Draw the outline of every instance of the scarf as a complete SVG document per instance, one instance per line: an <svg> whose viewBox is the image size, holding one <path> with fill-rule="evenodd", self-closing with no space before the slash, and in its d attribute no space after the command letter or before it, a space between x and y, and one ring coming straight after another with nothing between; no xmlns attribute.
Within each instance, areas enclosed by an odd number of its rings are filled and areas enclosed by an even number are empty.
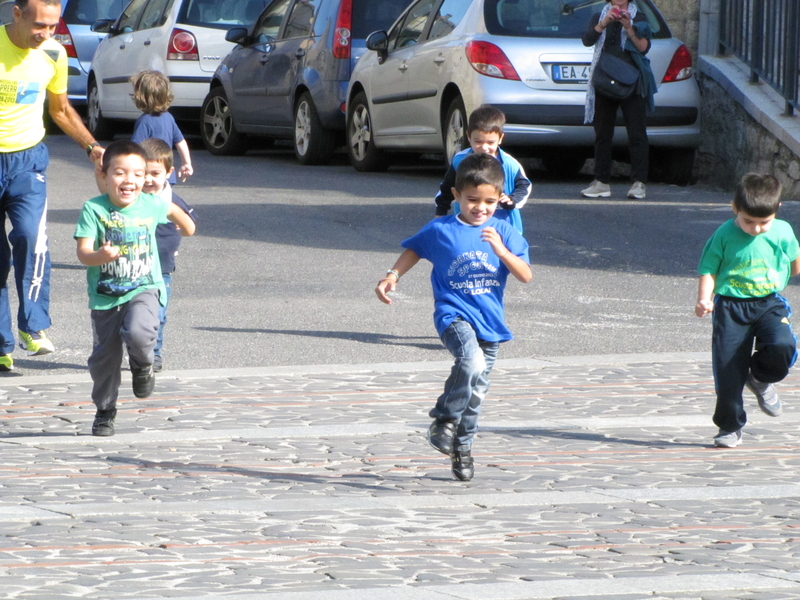
<svg viewBox="0 0 800 600"><path fill-rule="evenodd" d="M594 118L595 102L595 90L592 83L592 75L603 49L607 31L604 29L594 47L594 52L588 75L588 81L586 94L585 107L584 124L591 124ZM631 23L638 12L635 2L629 2L627 10L630 16ZM600 14L599 22L603 20L611 9L612 5L609 2L603 9ZM620 37L621 47L624 51L626 42L628 38L626 31L622 28Z"/></svg>

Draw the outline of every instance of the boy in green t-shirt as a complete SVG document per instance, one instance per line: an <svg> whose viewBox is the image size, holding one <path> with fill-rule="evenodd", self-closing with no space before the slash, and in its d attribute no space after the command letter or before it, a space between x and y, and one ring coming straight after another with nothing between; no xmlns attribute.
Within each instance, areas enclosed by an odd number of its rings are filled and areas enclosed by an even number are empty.
<svg viewBox="0 0 800 600"><path fill-rule="evenodd" d="M741 430L746 422L742 393L745 385L756 397L763 413L776 417L782 413L781 403L773 384L784 379L797 357L796 340L790 325L791 309L787 300L779 295L787 284L790 276L800 274L800 247L790 224L776 218L781 196L781 185L774 176L749 173L738 184L732 205L735 218L721 225L705 245L698 269L700 276L695 314L700 317L713 312L712 357L717 401L713 421L720 429L713 443L719 447L735 447L741 443Z"/></svg>
<svg viewBox="0 0 800 600"><path fill-rule="evenodd" d="M87 271L89 302L93 327L93 351L87 363L93 382L92 399L98 410L91 430L94 436L113 436L116 405L121 378L120 370L124 343L128 348L134 395L139 398L147 398L154 389L153 358L159 322L159 306L164 304L166 295L160 267L155 235L157 225L169 219L179 227L182 235L189 236L195 232L194 221L180 208L153 195L142 193L146 170L146 153L139 145L127 140L120 140L108 145L97 184L107 192L88 201L84 205L74 234L79 262L89 267Z"/></svg>

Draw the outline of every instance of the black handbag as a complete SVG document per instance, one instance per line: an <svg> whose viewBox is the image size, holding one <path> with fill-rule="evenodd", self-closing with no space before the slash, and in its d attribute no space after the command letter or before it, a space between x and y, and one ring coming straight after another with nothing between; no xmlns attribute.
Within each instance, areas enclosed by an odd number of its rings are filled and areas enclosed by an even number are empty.
<svg viewBox="0 0 800 600"><path fill-rule="evenodd" d="M615 100L624 100L633 94L636 88L639 77L639 70L624 60L610 53L602 52L593 72L592 83L597 93Z"/></svg>

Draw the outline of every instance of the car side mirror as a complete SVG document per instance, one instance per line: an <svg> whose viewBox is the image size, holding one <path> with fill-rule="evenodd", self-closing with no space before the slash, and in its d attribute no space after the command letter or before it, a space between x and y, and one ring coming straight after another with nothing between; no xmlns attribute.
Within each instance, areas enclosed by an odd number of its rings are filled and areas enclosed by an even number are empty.
<svg viewBox="0 0 800 600"><path fill-rule="evenodd" d="M91 24L90 29L92 32L105 33L109 33L112 31L112 27L115 20L105 19L95 21Z"/></svg>
<svg viewBox="0 0 800 600"><path fill-rule="evenodd" d="M371 33L366 40L366 46L368 50L375 51L378 55L380 65L385 61L388 55L389 38L387 32L382 30Z"/></svg>
<svg viewBox="0 0 800 600"><path fill-rule="evenodd" d="M245 28L237 28L230 28L225 35L225 40L232 43L237 44L243 44L247 40L248 34L248 30Z"/></svg>

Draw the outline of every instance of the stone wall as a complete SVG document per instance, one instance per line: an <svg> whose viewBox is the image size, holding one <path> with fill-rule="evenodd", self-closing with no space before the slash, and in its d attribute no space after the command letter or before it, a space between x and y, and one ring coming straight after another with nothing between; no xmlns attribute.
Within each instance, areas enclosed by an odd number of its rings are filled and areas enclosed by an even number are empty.
<svg viewBox="0 0 800 600"><path fill-rule="evenodd" d="M653 0L655 4L666 20L673 36L681 40L689 47L696 62L697 55L700 7L700 0Z"/></svg>

